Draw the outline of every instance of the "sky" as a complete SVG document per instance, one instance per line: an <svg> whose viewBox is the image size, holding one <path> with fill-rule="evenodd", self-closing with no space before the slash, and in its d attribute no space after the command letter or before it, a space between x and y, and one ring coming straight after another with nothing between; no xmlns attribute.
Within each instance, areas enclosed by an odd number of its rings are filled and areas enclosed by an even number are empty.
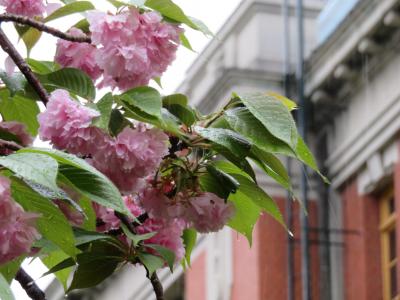
<svg viewBox="0 0 400 300"><path fill-rule="evenodd" d="M201 20L210 28L213 33L217 33L219 29L239 4L242 0L175 0L174 2L180 6L186 14ZM202 34L188 28L186 34L190 41L195 53L181 46L177 53L177 58L164 75L161 80L163 88L161 92L165 94L173 93L184 78L186 70L201 52L210 40ZM39 42L31 53L31 57L38 60L51 60L55 52L55 39L48 35L44 34ZM25 261L23 266L37 282L41 288L46 287L53 278L49 276L39 279L46 269L37 259L33 262ZM4 24L3 28L12 41L17 47L21 54L25 55L25 49L22 43L18 43L17 35L11 24ZM66 18L49 24L62 30L66 30L82 17L76 16L77 17ZM12 287L14 293L17 300L28 300L30 299L20 287L18 283L13 282ZM92 1L98 9L105 10L113 8L104 0ZM0 62L3 62L6 57L5 53L0 50ZM51 0L48 2L56 2Z"/></svg>

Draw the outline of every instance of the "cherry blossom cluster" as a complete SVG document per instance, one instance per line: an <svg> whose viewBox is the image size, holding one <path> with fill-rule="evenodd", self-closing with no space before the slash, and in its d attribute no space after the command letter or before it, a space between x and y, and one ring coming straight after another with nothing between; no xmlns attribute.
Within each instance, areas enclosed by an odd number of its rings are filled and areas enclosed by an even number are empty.
<svg viewBox="0 0 400 300"><path fill-rule="evenodd" d="M89 12L88 17L93 45L60 40L57 45L56 61L64 67L74 67L82 70L95 80L104 75L98 87L109 87L124 90L143 85L147 85L152 78L160 77L175 58L176 51L180 42L179 34L183 31L180 27L162 21L162 16L157 12L146 12L141 14L138 10L132 8L116 15L112 15L97 11ZM79 29L71 28L70 33L77 36L84 34Z"/></svg>
<svg viewBox="0 0 400 300"><path fill-rule="evenodd" d="M14 135L17 143L24 147L29 146L32 144L33 140L32 136L28 133L25 125L19 122L13 121L10 121L6 122L0 122L0 132L6 132L11 134Z"/></svg>
<svg viewBox="0 0 400 300"><path fill-rule="evenodd" d="M33 242L41 237L40 236L35 226L36 219L39 218L37 214L25 212L11 197L10 185L10 181L7 177L0 176L0 265L21 255L30 253Z"/></svg>
<svg viewBox="0 0 400 300"><path fill-rule="evenodd" d="M208 192L196 191L179 192L175 196L167 197L163 190L158 188L145 188L139 195L139 201L151 217L162 218L168 220L176 218L182 219L189 227L193 227L199 232L203 233L216 232L223 228L235 212L234 207L230 202L227 202L216 195Z"/></svg>
<svg viewBox="0 0 400 300"><path fill-rule="evenodd" d="M46 7L43 1L44 0L0 0L0 5L1 5L5 6L6 12L30 17L42 16L47 8Z"/></svg>
<svg viewBox="0 0 400 300"><path fill-rule="evenodd" d="M148 217L143 223L135 227L136 233L139 234L155 233L155 235L143 242L146 244L156 244L167 248L174 252L176 262L179 262L183 257L185 253L183 241L181 237L185 228L187 228L187 224L183 220L177 219L165 220L167 219ZM96 215L101 224L96 229L101 232L106 232L120 228L120 220L115 215L112 209L106 208L97 204L94 204ZM146 212L141 208L137 201L133 196L126 196L123 198L126 206L132 214L133 216L138 217ZM121 237L125 242L129 243L128 239Z"/></svg>
<svg viewBox="0 0 400 300"><path fill-rule="evenodd" d="M99 116L99 112L83 106L71 99L67 91L63 90L56 90L51 95L46 111L39 114L38 119L40 124L39 135L43 141L51 141L54 147L82 157L86 157L91 164L110 178L123 194L129 194L135 192L143 185L145 178L155 172L164 157L168 152L168 136L159 129L148 129L144 126L138 126L134 128L127 127L114 138L99 128L91 125L93 119Z"/></svg>

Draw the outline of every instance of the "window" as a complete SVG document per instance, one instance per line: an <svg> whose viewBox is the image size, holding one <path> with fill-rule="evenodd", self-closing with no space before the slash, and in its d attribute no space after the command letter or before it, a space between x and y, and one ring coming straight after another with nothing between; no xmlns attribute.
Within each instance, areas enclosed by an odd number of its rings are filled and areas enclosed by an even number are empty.
<svg viewBox="0 0 400 300"><path fill-rule="evenodd" d="M397 266L398 258L396 252L396 210L393 189L384 194L381 200L380 209L380 225L382 249L383 294L383 300L400 300L399 287L397 277Z"/></svg>

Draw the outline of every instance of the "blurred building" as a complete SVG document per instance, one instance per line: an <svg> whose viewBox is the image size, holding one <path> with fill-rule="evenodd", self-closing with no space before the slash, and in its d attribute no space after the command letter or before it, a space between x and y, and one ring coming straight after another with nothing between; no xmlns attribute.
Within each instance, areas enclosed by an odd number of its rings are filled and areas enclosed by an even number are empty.
<svg viewBox="0 0 400 300"><path fill-rule="evenodd" d="M400 299L400 244L396 242L400 235L400 164L399 160L400 112L400 0L304 0L306 64L305 94L311 106L308 112L308 140L324 171L333 183L326 187L314 173L309 172L309 193L310 201L309 223L311 299L334 300L389 300ZM244 0L213 40L190 68L178 92L185 93L202 112L208 112L222 106L232 92L271 90L283 94L285 78L293 78L296 60L296 30L295 1L289 1L289 30L285 31L281 0ZM265 215L255 227L252 249L244 238L226 230L214 235L201 236L193 253L192 268L184 273L179 266L172 275L165 269L159 274L167 291L167 300L275 300L288 299L292 293L295 299L301 299L301 274L302 268L299 241L298 207L294 207L294 238L289 240L282 227ZM77 295L75 299L107 299L136 300L153 299L153 292L144 275L144 270L129 268L116 275L97 289ZM260 176L260 181L268 193L276 199L285 214L286 194L270 180ZM285 73L284 36L288 36L289 77ZM291 167L295 188L299 186L299 174L303 170L293 163ZM49 287L49 299L56 299L57 288ZM295 88L296 82L291 80L292 98L296 99ZM288 256L289 246L293 247L293 257Z"/></svg>

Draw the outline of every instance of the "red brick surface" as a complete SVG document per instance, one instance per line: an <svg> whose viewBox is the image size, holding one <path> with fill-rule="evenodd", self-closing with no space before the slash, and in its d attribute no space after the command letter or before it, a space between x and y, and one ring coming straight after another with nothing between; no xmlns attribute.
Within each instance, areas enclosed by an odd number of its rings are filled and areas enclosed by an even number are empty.
<svg viewBox="0 0 400 300"><path fill-rule="evenodd" d="M206 300L206 253L204 252L197 257L192 263L192 267L186 271L185 276L185 299L189 300Z"/></svg>
<svg viewBox="0 0 400 300"><path fill-rule="evenodd" d="M378 200L371 196L359 196L357 190L357 183L355 180L344 188L342 195L343 205L343 214L344 228L357 231L359 234L350 234L344 235L344 278L345 300L378 300L382 299L381 263L380 248L379 217L379 205Z"/></svg>

